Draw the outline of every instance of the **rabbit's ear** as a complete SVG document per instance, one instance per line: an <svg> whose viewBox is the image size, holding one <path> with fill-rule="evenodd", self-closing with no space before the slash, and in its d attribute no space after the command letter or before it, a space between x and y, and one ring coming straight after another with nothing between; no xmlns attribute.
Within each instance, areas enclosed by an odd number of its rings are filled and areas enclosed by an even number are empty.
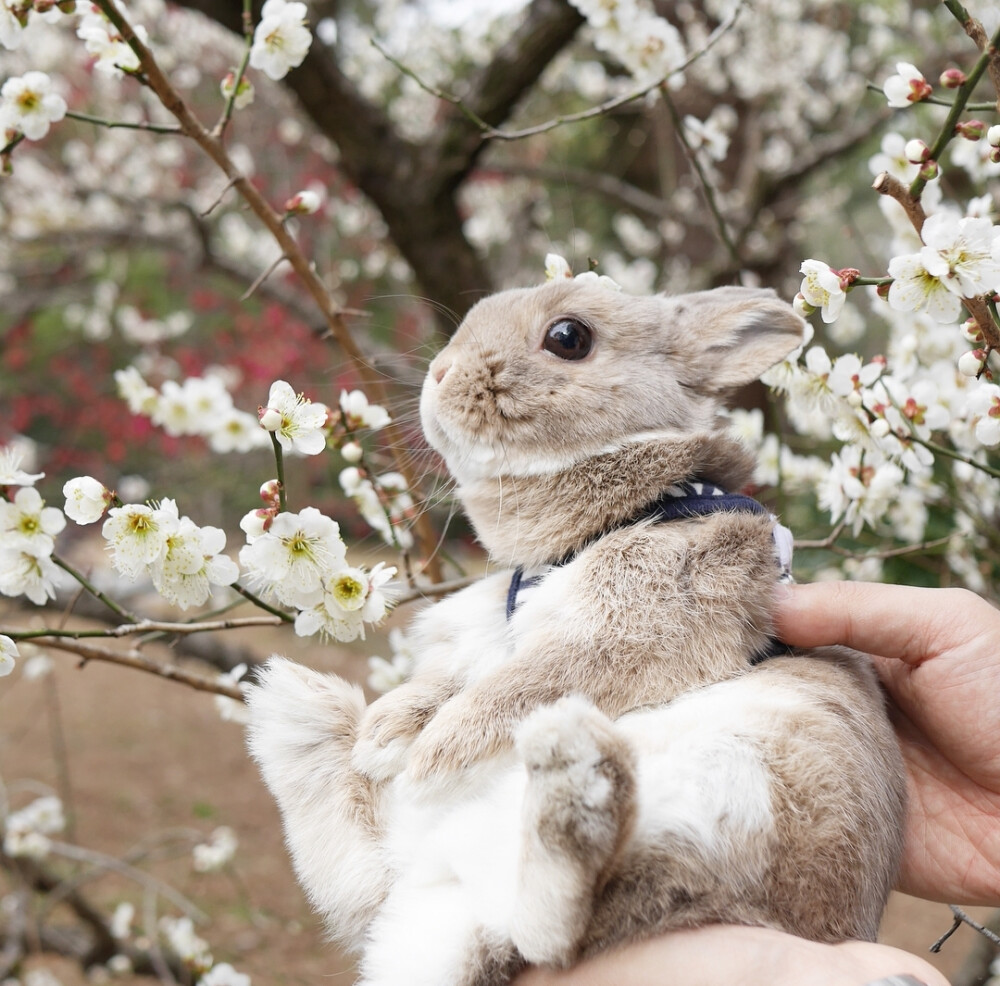
<svg viewBox="0 0 1000 986"><path fill-rule="evenodd" d="M663 299L671 348L681 355L685 369L683 382L706 393L714 393L735 388L751 382L784 358L803 342L804 321L771 290L736 287L721 288Z"/></svg>

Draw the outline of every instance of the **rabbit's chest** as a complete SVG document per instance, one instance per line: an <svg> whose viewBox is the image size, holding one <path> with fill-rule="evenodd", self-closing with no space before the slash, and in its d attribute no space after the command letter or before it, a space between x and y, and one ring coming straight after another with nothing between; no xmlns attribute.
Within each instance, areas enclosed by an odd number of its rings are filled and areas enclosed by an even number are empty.
<svg viewBox="0 0 1000 986"><path fill-rule="evenodd" d="M485 677L511 659L528 637L540 626L558 626L562 621L574 622L573 610L582 611L583 604L575 566L543 566L517 576L508 571L493 575L447 598L430 609L413 629L414 649L417 653L435 653L435 665L443 665L470 683Z"/></svg>

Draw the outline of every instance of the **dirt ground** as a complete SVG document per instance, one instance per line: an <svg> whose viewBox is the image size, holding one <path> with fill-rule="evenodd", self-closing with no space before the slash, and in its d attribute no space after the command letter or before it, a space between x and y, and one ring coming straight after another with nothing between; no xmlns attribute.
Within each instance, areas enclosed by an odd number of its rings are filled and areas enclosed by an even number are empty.
<svg viewBox="0 0 1000 986"><path fill-rule="evenodd" d="M194 873L189 850L147 866L148 871L172 884L211 917L198 932L209 941L215 958L251 975L254 986L308 986L353 982L352 966L327 943L298 890L282 843L278 814L244 749L241 726L221 720L211 697L136 671L94 663L79 669L71 655L53 652L56 670L49 678L29 682L16 673L0 684L0 775L16 807L32 797L24 783L37 781L69 794L78 844L117 856L158 834L191 829L206 838L217 825L232 826L240 840L232 875ZM883 940L920 953L952 925L947 907L896 896L884 921ZM362 677L365 653L387 653L381 638L359 646L354 653L306 647L290 635L267 633L243 634L262 653L276 648L321 668ZM134 883L109 873L85 888L97 901L110 905L130 900L142 914L143 893ZM932 961L950 976L968 952L975 934L964 927ZM41 964L55 972L66 986L87 982L73 967L46 959ZM126 976L115 980L125 986L151 983L150 979ZM0 611L0 624L12 625L11 614ZM56 755L63 742L66 756Z"/></svg>

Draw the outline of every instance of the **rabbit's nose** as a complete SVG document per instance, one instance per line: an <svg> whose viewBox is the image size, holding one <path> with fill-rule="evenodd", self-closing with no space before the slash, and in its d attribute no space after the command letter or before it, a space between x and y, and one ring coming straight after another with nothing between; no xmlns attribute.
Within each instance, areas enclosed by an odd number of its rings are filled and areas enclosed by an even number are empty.
<svg viewBox="0 0 1000 986"><path fill-rule="evenodd" d="M433 378L437 384L440 384L451 367L451 362L443 362L432 368L432 374Z"/></svg>

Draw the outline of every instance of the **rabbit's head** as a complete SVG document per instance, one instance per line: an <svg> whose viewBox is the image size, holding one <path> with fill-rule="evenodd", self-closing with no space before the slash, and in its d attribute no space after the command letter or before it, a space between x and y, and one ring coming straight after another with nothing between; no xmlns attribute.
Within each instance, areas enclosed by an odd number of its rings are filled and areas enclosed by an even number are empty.
<svg viewBox="0 0 1000 986"><path fill-rule="evenodd" d="M648 435L684 436L713 430L721 403L728 392L757 378L802 343L802 320L769 290L728 287L678 296L633 297L587 280L561 279L533 288L507 290L483 299L469 313L451 341L431 363L422 392L421 414L428 441L441 453L459 483L503 476L535 476L562 471L585 459Z"/></svg>

